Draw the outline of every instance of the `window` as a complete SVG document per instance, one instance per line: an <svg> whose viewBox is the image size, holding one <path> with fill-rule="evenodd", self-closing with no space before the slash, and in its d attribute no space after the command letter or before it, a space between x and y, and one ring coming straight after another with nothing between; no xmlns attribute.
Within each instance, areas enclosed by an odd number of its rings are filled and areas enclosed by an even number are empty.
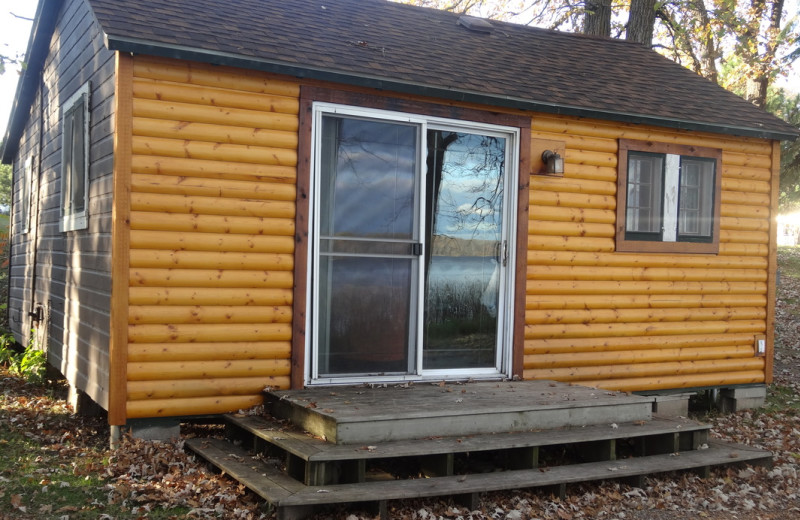
<svg viewBox="0 0 800 520"><path fill-rule="evenodd" d="M398 380L451 377L494 377L510 373L513 317L514 252L516 193L506 187L516 185L519 134L518 127L317 101L311 105L313 117L311 212L311 266L308 314L311 318L309 382L324 383L333 381Z"/></svg>
<svg viewBox="0 0 800 520"><path fill-rule="evenodd" d="M62 119L62 160L61 193L61 231L67 231L83 229L87 228L89 144L89 84L87 83L78 90L64 105Z"/></svg>
<svg viewBox="0 0 800 520"><path fill-rule="evenodd" d="M29 156L24 163L20 200L20 215L21 231L24 235L29 232L31 228L31 213L32 195L33 189L32 185L33 179L33 156Z"/></svg>
<svg viewBox="0 0 800 520"><path fill-rule="evenodd" d="M719 248L719 223L721 150L663 143L626 140L620 140L619 148L617 226L617 251L708 253L717 253Z"/></svg>

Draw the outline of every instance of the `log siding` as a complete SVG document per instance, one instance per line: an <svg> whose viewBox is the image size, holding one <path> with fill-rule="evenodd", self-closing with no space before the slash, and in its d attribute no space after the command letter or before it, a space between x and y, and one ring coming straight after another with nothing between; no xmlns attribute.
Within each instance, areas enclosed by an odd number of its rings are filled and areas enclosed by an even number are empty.
<svg viewBox="0 0 800 520"><path fill-rule="evenodd" d="M639 391L766 382L770 376L764 357L755 356L755 340L768 332L775 302L769 298L771 231L770 199L775 188L773 148L770 141L724 137L564 117L542 116L532 119L533 148L538 140L561 141L566 150L564 178L532 176L526 305L525 378L562 380L612 389ZM615 241L617 148L620 139L722 149L722 182L719 254L641 253L616 252Z"/></svg>
<svg viewBox="0 0 800 520"><path fill-rule="evenodd" d="M632 391L763 382L769 378L764 357L755 356L754 339L766 335L771 311L768 303L770 207L773 185L772 143L765 140L725 137L557 116L534 115L531 122L529 180L526 227L527 247L520 248L525 283L517 298L524 306L524 339L514 343L526 379L554 379ZM286 388L303 380L304 362L297 346L305 336L297 306L307 267L296 238L307 233L296 213L298 201L297 169L306 169L309 151L300 138L300 84L269 75L160 59L136 57L134 65L130 211L130 259L127 368L127 414L129 418L225 411L259 403L263 386ZM719 255L616 252L617 166L619 138L722 149ZM563 150L567 171L562 179L537 174L542 147Z"/></svg>
<svg viewBox="0 0 800 520"><path fill-rule="evenodd" d="M262 74L184 62L136 56L133 63L133 83L130 198L130 241L127 320L126 407L128 418L218 413L260 404L264 387L288 388L290 383L290 351L292 313L299 85Z"/></svg>

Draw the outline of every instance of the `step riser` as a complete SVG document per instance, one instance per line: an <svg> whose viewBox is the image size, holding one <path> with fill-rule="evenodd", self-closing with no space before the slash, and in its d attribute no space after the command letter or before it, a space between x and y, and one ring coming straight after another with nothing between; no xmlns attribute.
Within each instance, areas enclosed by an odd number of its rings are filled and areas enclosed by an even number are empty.
<svg viewBox="0 0 800 520"><path fill-rule="evenodd" d="M304 486L259 460L253 459L246 451L218 440L188 439L185 444L189 449L232 476L278 508L278 519L301 519L312 513L315 506L346 503L374 503L385 519L385 500L426 497L455 496L475 503L480 492L543 487L556 488L563 494L568 484L607 480L639 481L641 476L674 471L693 471L707 476L711 467L748 464L771 465L771 453L746 446L712 442L709 449L684 452L677 457L670 454L552 467L545 472L535 469L423 479L319 486Z"/></svg>
<svg viewBox="0 0 800 520"><path fill-rule="evenodd" d="M632 405L628 405L524 411L511 413L481 414L471 414L459 416L447 416L436 419L414 419L408 418L401 421L371 421L342 423L335 428L331 424L326 425L326 438L331 442L342 444L356 444L385 442L436 436L459 436L552 429L639 421L651 419L651 407L650 402Z"/></svg>
<svg viewBox="0 0 800 520"><path fill-rule="evenodd" d="M343 444L369 444L399 440L420 439L433 436L465 436L501 432L513 432L651 420L654 399L547 381L526 381L522 382L483 382L460 385L419 385L412 387L379 388L357 387L320 388L266 393L267 408L274 417L285 419L328 441Z"/></svg>

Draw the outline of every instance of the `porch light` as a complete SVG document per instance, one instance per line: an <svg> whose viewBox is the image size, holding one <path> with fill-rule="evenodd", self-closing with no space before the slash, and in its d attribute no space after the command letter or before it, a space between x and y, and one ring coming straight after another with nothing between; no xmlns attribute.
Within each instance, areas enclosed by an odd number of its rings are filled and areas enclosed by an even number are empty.
<svg viewBox="0 0 800 520"><path fill-rule="evenodd" d="M549 175L564 175L564 160L559 154L550 150L545 150L542 154L541 158L546 167L545 173Z"/></svg>

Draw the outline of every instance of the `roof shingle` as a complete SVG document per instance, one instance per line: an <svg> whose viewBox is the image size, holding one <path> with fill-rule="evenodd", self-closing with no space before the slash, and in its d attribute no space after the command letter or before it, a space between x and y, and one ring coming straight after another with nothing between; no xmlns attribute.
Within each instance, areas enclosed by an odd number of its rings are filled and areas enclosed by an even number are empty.
<svg viewBox="0 0 800 520"><path fill-rule="evenodd" d="M495 104L630 121L642 120L682 128L698 128L750 135L789 137L797 130L711 82L640 45L619 40L583 36L494 21L492 34L472 31L458 23L458 14L377 0L171 0L168 4L159 0L89 0L112 48L129 51L143 50L172 56L191 48L194 60L204 55L208 61L235 64L243 59L251 67L291 73L303 68L303 75L412 92L419 90L456 99L484 100Z"/></svg>

